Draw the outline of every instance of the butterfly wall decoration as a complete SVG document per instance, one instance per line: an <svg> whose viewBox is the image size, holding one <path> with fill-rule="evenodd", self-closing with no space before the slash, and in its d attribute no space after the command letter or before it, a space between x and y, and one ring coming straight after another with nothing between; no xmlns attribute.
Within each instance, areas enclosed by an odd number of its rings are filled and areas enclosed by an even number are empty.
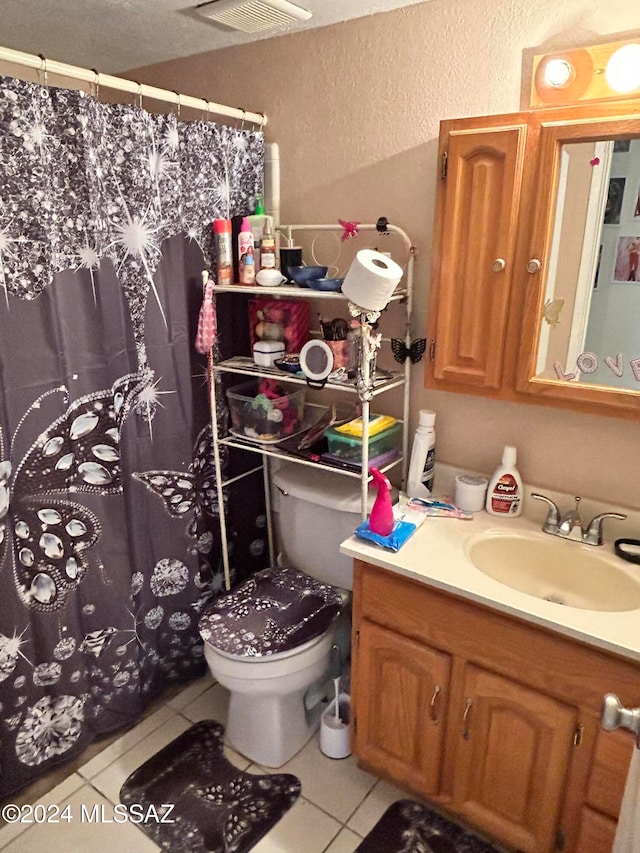
<svg viewBox="0 0 640 853"><path fill-rule="evenodd" d="M412 364L416 364L423 358L426 348L426 338L415 339L408 347L403 339L395 338L390 341L394 359L398 362L404 364L409 357Z"/></svg>
<svg viewBox="0 0 640 853"><path fill-rule="evenodd" d="M0 563L9 553L19 598L28 608L46 612L61 609L69 593L81 583L89 567L89 553L101 536L101 526L97 515L76 498L84 494L108 495L121 492L122 487L120 461L120 430L139 394L151 381L152 371L144 370L122 377L110 388L84 395L67 406L66 411L39 434L13 472L11 460L0 461ZM61 392L67 400L68 388L61 386L40 396L27 410L18 428L28 423L28 417L42 406L45 398ZM0 433L0 453L4 456L3 440Z"/></svg>
<svg viewBox="0 0 640 853"><path fill-rule="evenodd" d="M564 300L560 298L552 300L547 300L544 305L543 310L543 318L552 327L556 326L560 320L560 314L564 304Z"/></svg>

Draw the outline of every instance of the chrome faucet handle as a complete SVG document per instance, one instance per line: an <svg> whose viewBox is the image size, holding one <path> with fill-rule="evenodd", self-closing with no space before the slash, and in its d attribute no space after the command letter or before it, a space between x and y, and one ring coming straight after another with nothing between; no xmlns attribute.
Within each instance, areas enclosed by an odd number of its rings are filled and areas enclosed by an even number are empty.
<svg viewBox="0 0 640 853"><path fill-rule="evenodd" d="M560 522L560 513L558 507L554 501L544 495L537 493L531 493L532 498L546 502L549 507L547 515L542 527L543 532L554 534L557 533Z"/></svg>
<svg viewBox="0 0 640 853"><path fill-rule="evenodd" d="M620 520L624 520L628 517L625 514L613 512L606 512L595 516L589 524L583 535L583 543L598 546L604 544L603 529L603 520L606 518L614 518Z"/></svg>
<svg viewBox="0 0 640 853"><path fill-rule="evenodd" d="M582 521L579 510L579 506L581 499L579 496L575 496L575 508L567 512L563 517L560 523L559 529L562 534L570 534L574 527L579 527L582 534Z"/></svg>

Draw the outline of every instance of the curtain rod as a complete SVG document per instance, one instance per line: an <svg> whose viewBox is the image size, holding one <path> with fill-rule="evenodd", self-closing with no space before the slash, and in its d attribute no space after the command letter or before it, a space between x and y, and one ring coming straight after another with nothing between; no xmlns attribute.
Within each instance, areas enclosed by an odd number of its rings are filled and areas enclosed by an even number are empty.
<svg viewBox="0 0 640 853"><path fill-rule="evenodd" d="M50 73L72 78L107 88L128 92L140 97L169 102L175 105L192 108L253 123L262 128L268 123L266 115L207 101L206 99L183 95L173 91L158 88L123 78L100 73L92 69L84 69L0 46L0 59L41 71L45 74Z"/></svg>

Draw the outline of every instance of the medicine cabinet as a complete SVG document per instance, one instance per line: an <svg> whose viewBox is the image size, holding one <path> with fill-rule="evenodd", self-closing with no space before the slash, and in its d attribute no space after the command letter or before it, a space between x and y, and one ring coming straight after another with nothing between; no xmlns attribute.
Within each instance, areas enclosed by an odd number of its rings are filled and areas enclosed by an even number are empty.
<svg viewBox="0 0 640 853"><path fill-rule="evenodd" d="M427 331L428 355L425 386L512 401L550 405L633 419L640 409L640 103L625 102L452 120L441 122L430 302Z"/></svg>

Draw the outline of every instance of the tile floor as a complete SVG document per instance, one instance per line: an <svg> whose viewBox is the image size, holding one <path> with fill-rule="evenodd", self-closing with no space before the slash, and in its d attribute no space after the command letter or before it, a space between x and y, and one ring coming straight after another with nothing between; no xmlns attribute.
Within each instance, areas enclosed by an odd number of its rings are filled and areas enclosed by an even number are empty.
<svg viewBox="0 0 640 853"><path fill-rule="evenodd" d="M110 743L84 763L79 762L64 780L32 802L47 806L55 804L62 809L69 804L70 821L32 825L10 824L0 829L0 850L4 853L66 853L71 849L88 853L152 853L161 849L134 824L81 820L83 815L112 817L121 785L130 773L195 722L212 718L227 726L227 692L206 675L169 698L137 725ZM352 853L392 802L407 795L403 791L358 768L353 756L338 761L327 758L320 752L317 735L279 771L295 774L302 781L302 794L296 803L253 849L255 853ZM244 771L266 772L226 746L225 756ZM30 802L23 797L16 802Z"/></svg>

